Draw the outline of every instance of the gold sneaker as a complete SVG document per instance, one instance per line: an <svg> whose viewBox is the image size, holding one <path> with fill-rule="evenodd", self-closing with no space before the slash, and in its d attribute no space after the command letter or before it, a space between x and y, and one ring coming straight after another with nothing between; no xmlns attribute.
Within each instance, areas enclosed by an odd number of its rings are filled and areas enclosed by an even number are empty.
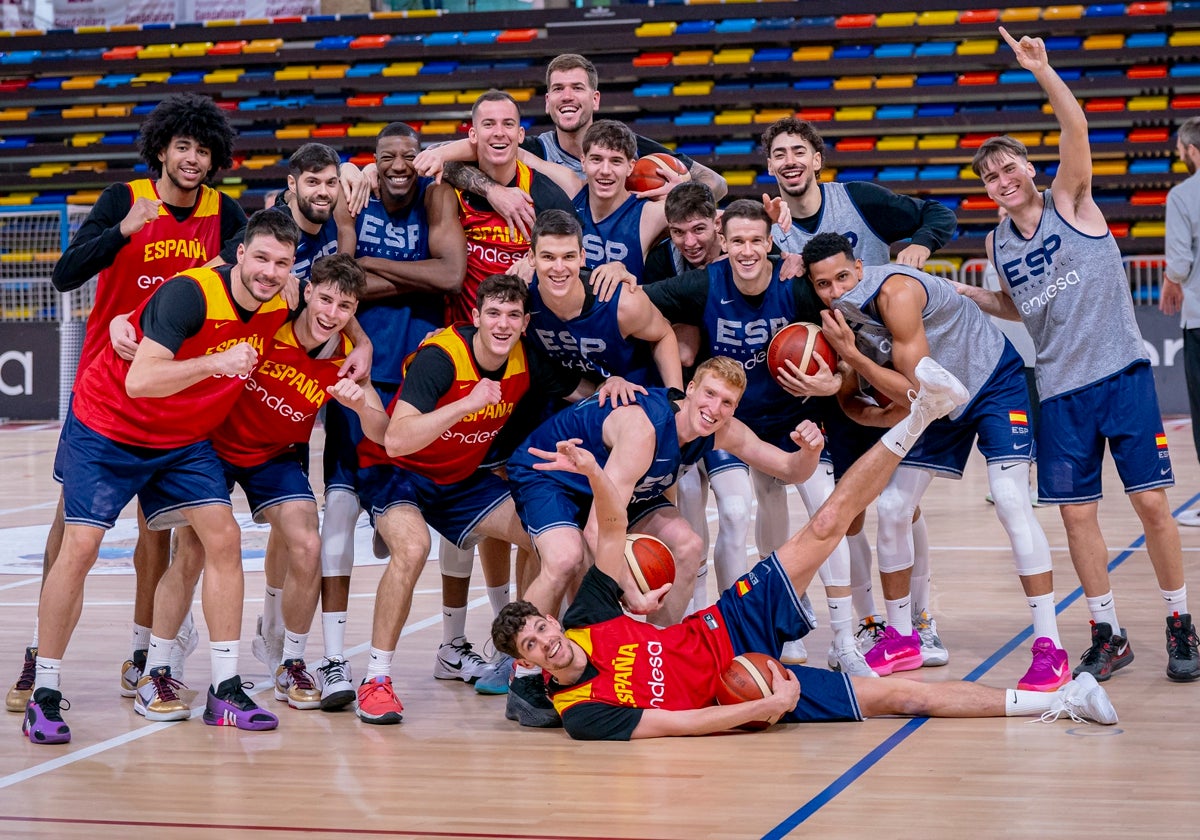
<svg viewBox="0 0 1200 840"><path fill-rule="evenodd" d="M191 710L187 703L180 698L178 691L187 687L172 677L169 665L153 669L139 680L134 701L134 710L148 720L161 721L184 720L190 716Z"/></svg>
<svg viewBox="0 0 1200 840"><path fill-rule="evenodd" d="M285 701L290 707L300 710L318 709L321 704L321 692L311 675L307 672L304 659L294 658L285 661L276 668L274 694L276 700Z"/></svg>
<svg viewBox="0 0 1200 840"><path fill-rule="evenodd" d="M24 713L33 693L36 665L37 647L27 647L21 673L18 679L9 690L6 697L6 707L8 711Z"/></svg>

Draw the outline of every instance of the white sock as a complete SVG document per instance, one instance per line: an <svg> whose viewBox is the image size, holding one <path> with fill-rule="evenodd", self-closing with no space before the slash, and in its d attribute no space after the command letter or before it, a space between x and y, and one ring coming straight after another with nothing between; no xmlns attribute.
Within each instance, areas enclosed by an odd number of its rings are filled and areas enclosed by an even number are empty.
<svg viewBox="0 0 1200 840"><path fill-rule="evenodd" d="M170 662L170 657L175 644L175 638L165 639L151 635L147 642L147 656L144 674L157 667L168 666Z"/></svg>
<svg viewBox="0 0 1200 840"><path fill-rule="evenodd" d="M523 666L517 665L515 668L515 677L521 677L541 674L541 669L536 667Z"/></svg>
<svg viewBox="0 0 1200 840"><path fill-rule="evenodd" d="M39 625L37 616L35 614L35 618L32 632L31 641L29 647L37 648L39 643Z"/></svg>
<svg viewBox="0 0 1200 840"><path fill-rule="evenodd" d="M344 641L345 629L348 615L346 611L338 612L322 612L322 623L325 658L340 657L344 658Z"/></svg>
<svg viewBox="0 0 1200 840"><path fill-rule="evenodd" d="M926 521L923 513L912 522L913 569L910 585L910 592L912 599L912 612L915 616L930 610L930 587L931 575L929 541Z"/></svg>
<svg viewBox="0 0 1200 840"><path fill-rule="evenodd" d="M1051 639L1057 648L1062 646L1058 631L1054 603L1054 592L1039 596L1027 596L1027 602L1033 617L1034 638L1046 637Z"/></svg>
<svg viewBox="0 0 1200 840"><path fill-rule="evenodd" d="M295 633L285 628L284 631L284 642L281 663L290 659L303 659L309 633Z"/></svg>
<svg viewBox="0 0 1200 840"><path fill-rule="evenodd" d="M911 413L908 416L886 432L880 440L883 445L895 454L903 458L912 448L925 430L927 424L923 422L920 417Z"/></svg>
<svg viewBox="0 0 1200 840"><path fill-rule="evenodd" d="M1167 605L1167 615L1170 616L1174 613L1185 614L1189 612L1187 606L1187 589L1186 584L1178 590L1170 591L1160 590L1163 598Z"/></svg>
<svg viewBox="0 0 1200 840"><path fill-rule="evenodd" d="M695 582L694 587L692 606L692 611L696 611L708 606L710 602L708 596L708 589L707 585L709 568L707 562L699 568Z"/></svg>
<svg viewBox="0 0 1200 840"><path fill-rule="evenodd" d="M911 613L911 598L907 596L896 600L885 600L886 615L888 625L893 628L902 636L909 636L913 633Z"/></svg>
<svg viewBox="0 0 1200 840"><path fill-rule="evenodd" d="M873 596L872 565L872 550L870 542L863 530L854 535L847 535L846 539L850 554L852 576L852 596L855 613L862 619L875 613L875 604Z"/></svg>
<svg viewBox="0 0 1200 840"><path fill-rule="evenodd" d="M830 625L834 635L833 644L838 649L854 644L854 639L852 626L853 622L853 615L852 596L827 599L830 616Z"/></svg>
<svg viewBox="0 0 1200 840"><path fill-rule="evenodd" d="M457 640L465 637L465 630L467 610L467 606L453 607L443 605L442 609L443 615L442 623L443 631L443 638L442 645L451 644Z"/></svg>
<svg viewBox="0 0 1200 840"><path fill-rule="evenodd" d="M1093 621L1098 623L1107 622L1110 626L1114 634L1121 634L1121 628L1118 622L1113 594L1110 589L1108 593L1095 597L1086 597L1087 605Z"/></svg>
<svg viewBox="0 0 1200 840"><path fill-rule="evenodd" d="M265 589L262 626L264 638L271 632L277 632L282 630L284 624L282 616L282 589L267 585Z"/></svg>
<svg viewBox="0 0 1200 840"><path fill-rule="evenodd" d="M36 665L34 689L47 688L58 690L60 686L62 660L45 657L39 655L36 659Z"/></svg>
<svg viewBox="0 0 1200 840"><path fill-rule="evenodd" d="M487 586L486 590L494 615L498 615L500 610L511 601L510 588L510 584L506 582L502 585L498 586Z"/></svg>
<svg viewBox="0 0 1200 840"><path fill-rule="evenodd" d="M235 639L230 641L210 641L210 654L212 670L212 687L215 689L228 679L238 676L238 664L240 653L240 641Z"/></svg>
<svg viewBox="0 0 1200 840"><path fill-rule="evenodd" d="M1050 709L1057 697L1057 692L1044 692L1007 689L1005 700L1005 716L1027 716L1044 713Z"/></svg>
<svg viewBox="0 0 1200 840"><path fill-rule="evenodd" d="M132 627L132 631L131 650L135 652L141 650L146 650L151 636L151 628L134 623Z"/></svg>
<svg viewBox="0 0 1200 840"><path fill-rule="evenodd" d="M366 680L368 681L380 676L390 676L390 671L395 651L383 651L371 646L369 652L367 666Z"/></svg>

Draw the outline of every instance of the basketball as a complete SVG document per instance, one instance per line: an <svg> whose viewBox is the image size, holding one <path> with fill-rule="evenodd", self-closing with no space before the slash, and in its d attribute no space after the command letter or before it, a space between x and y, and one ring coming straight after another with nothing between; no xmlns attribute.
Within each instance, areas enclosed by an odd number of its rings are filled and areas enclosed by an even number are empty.
<svg viewBox="0 0 1200 840"><path fill-rule="evenodd" d="M721 675L716 697L717 703L721 705L730 705L757 700L770 695L773 681L773 677L768 667L768 662L775 662L777 667L782 668L778 661L764 654L751 652L736 656ZM742 725L738 728L754 731L765 729L777 722L778 718L770 720L754 721Z"/></svg>
<svg viewBox="0 0 1200 840"><path fill-rule="evenodd" d="M674 581L676 572L674 559L671 550L661 541L654 537L641 534L630 534L626 536L625 557L634 579L642 593L647 593Z"/></svg>
<svg viewBox="0 0 1200 840"><path fill-rule="evenodd" d="M681 174L687 174L687 168L676 158L669 154L663 153L655 153L640 158L635 162L632 170L626 181L626 188L633 192L643 192L653 190L663 186L667 182L658 170L660 164Z"/></svg>
<svg viewBox="0 0 1200 840"><path fill-rule="evenodd" d="M791 360L801 372L810 376L816 374L819 368L814 355L820 355L832 370L837 367L838 357L821 332L820 327L815 324L806 322L797 322L784 327L772 337L767 350L767 365L772 377L778 380L778 369L788 370L784 364L785 359Z"/></svg>

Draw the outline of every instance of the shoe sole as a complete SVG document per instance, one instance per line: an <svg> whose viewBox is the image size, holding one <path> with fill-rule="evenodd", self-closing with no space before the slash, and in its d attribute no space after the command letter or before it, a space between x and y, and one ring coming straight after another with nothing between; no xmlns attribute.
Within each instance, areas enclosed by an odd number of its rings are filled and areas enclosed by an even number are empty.
<svg viewBox="0 0 1200 840"><path fill-rule="evenodd" d="M1057 683L1049 683L1041 684L1019 681L1016 689L1021 690L1047 693L1056 691L1071 681L1071 675L1068 673L1064 673L1063 678Z"/></svg>
<svg viewBox="0 0 1200 840"><path fill-rule="evenodd" d="M270 721L264 721L263 723L244 726L240 725L234 718L223 715L218 716L206 710L203 716L203 720L206 725L215 726L225 726L234 727L243 731L270 731L276 729L278 725L278 720Z"/></svg>
<svg viewBox="0 0 1200 840"><path fill-rule="evenodd" d="M940 654L927 655L923 648L922 653L922 667L939 667L947 665L949 660L948 652L943 652Z"/></svg>
<svg viewBox="0 0 1200 840"><path fill-rule="evenodd" d="M1169 679L1175 682L1191 682L1200 679L1200 670L1195 670L1187 672L1177 672L1173 671L1168 668L1166 672Z"/></svg>
<svg viewBox="0 0 1200 840"><path fill-rule="evenodd" d="M557 712L543 711L531 708L523 699L510 694L510 702L506 706L505 718L516 721L522 726L533 728L557 728L562 726L562 722Z"/></svg>
<svg viewBox="0 0 1200 840"><path fill-rule="evenodd" d="M780 658L780 663L788 665L805 665L808 661L808 656L802 657L794 657Z"/></svg>
<svg viewBox="0 0 1200 840"><path fill-rule="evenodd" d="M134 706L134 711L148 721L159 722L187 720L190 716L191 712L190 708L176 712L165 713L161 712L152 712L135 701Z"/></svg>
<svg viewBox="0 0 1200 840"><path fill-rule="evenodd" d="M375 725L390 725L402 723L402 716L400 713L392 712L388 712L378 716L371 716L364 713L360 709L357 713L358 717L365 723Z"/></svg>
<svg viewBox="0 0 1200 840"><path fill-rule="evenodd" d="M496 686L484 683L476 682L474 687L477 694L488 696L500 696L508 694L508 685Z"/></svg>
<svg viewBox="0 0 1200 840"><path fill-rule="evenodd" d="M319 706L323 711L338 711L353 703L356 697L356 692L351 688L333 692L326 696L322 696Z"/></svg>
<svg viewBox="0 0 1200 840"><path fill-rule="evenodd" d="M899 671L903 671L916 670L922 667L922 658L919 654L914 656L897 658L878 666L871 665L872 670L881 676L886 676Z"/></svg>
<svg viewBox="0 0 1200 840"><path fill-rule="evenodd" d="M479 675L472 676L468 676L461 673L449 672L439 673L435 671L433 675L435 679L446 681L462 681L472 686L479 678Z"/></svg>

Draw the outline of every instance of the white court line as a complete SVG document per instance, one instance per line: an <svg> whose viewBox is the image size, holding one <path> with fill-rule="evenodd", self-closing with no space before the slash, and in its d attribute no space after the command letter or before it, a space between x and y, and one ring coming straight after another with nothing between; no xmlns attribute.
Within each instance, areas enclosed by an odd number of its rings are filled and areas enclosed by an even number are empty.
<svg viewBox="0 0 1200 840"><path fill-rule="evenodd" d="M178 722L154 722L99 743L50 760L0 778L0 789L40 776L82 760L111 750L156 733ZM413 624L406 625L401 634L401 638L439 623L442 618L441 610L436 614ZM251 697L273 686L273 678L253 685L250 693ZM345 654L347 658L365 651L371 646L369 641L350 648ZM490 603L486 596L468 602L467 611ZM203 714L203 707L193 709L188 719L191 720Z"/></svg>
<svg viewBox="0 0 1200 840"><path fill-rule="evenodd" d="M33 510L38 510L57 506L57 501L53 502L46 502L22 507L6 509L0 509L0 516Z"/></svg>
<svg viewBox="0 0 1200 840"><path fill-rule="evenodd" d="M111 601L103 601L87 600L84 605L85 609L94 606L133 606L135 602L131 600ZM6 602L0 602L0 607L18 607L29 606L37 601ZM28 580L0 587L0 591L40 581L40 578L33 578ZM414 590L414 595L440 595L443 590L439 589L422 589ZM375 598L377 593L369 592L363 593L353 593L347 596L351 599L362 599ZM262 604L264 599L260 598L245 598L243 604ZM192 608L202 608L202 603L199 598L192 601ZM469 588L469 591L483 591L486 587L474 586Z"/></svg>
<svg viewBox="0 0 1200 840"><path fill-rule="evenodd" d="M38 576L39 577L32 577L27 579L6 584L0 585L0 591L17 588L28 585L32 583L40 583L42 577Z"/></svg>

